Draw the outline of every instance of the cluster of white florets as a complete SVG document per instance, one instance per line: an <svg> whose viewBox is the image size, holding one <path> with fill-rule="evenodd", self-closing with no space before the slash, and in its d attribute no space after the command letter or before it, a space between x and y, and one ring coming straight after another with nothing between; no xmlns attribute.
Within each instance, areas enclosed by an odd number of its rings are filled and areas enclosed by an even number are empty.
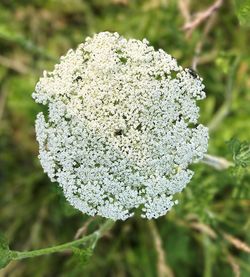
<svg viewBox="0 0 250 277"><path fill-rule="evenodd" d="M39 81L33 94L35 101L48 106L48 115L38 114L36 122L36 131L40 149L39 157L42 165L52 181L57 181L62 188L67 200L76 208L90 215L99 215L116 220L129 218L138 207L142 212L142 216L151 219L164 215L176 202L173 198L174 194L181 191L191 179L193 172L187 168L189 164L202 158L207 149L208 139L208 131L206 127L197 124L199 109L196 105L196 101L205 97L203 81L188 69L178 66L176 60L162 50L155 51L153 47L148 45L148 40L126 39L116 33L102 32L88 39L75 50L69 50L52 72L44 72L44 76Z"/></svg>

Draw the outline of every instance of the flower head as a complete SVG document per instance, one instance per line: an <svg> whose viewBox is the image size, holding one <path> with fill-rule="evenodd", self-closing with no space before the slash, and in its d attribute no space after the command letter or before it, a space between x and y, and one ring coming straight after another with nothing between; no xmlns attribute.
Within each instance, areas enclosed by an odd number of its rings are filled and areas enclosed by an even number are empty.
<svg viewBox="0 0 250 277"><path fill-rule="evenodd" d="M96 214L113 219L125 219L133 215L134 209L140 209L143 217L156 218L165 214L176 202L173 198L174 194L181 191L191 179L193 172L187 169L190 163L200 160L207 149L208 131L206 127L196 124L200 113L195 101L205 97L203 80L177 64L176 60L162 50L157 51L145 40L126 39L116 33L102 32L88 39L75 50L69 50L52 72L44 72L44 76L38 82L33 96L36 102L48 105L48 115L38 114L36 122L36 132L40 150L39 157L44 170L53 181L57 181L62 188L67 200L76 208L90 215Z"/></svg>

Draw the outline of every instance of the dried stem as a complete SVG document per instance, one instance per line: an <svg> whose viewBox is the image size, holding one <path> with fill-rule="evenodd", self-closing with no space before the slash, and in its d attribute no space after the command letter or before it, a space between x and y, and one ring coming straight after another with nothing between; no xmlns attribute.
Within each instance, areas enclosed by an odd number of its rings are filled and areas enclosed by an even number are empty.
<svg viewBox="0 0 250 277"><path fill-rule="evenodd" d="M239 239L238 238L226 233L223 233L223 236L225 240L226 240L236 248L240 250L249 254L250 254L250 246L246 243L242 241Z"/></svg>
<svg viewBox="0 0 250 277"><path fill-rule="evenodd" d="M179 0L178 3L179 9L185 21L185 25L186 24L191 21L191 17L189 8L190 2L190 0Z"/></svg>
<svg viewBox="0 0 250 277"><path fill-rule="evenodd" d="M156 226L154 221L153 220L149 220L148 223L150 230L151 231L155 246L158 257L157 268L159 277L174 277L174 275L171 268L166 264L166 254L162 246L162 242Z"/></svg>
<svg viewBox="0 0 250 277"><path fill-rule="evenodd" d="M78 229L74 237L76 239L78 239L86 234L88 227L91 222L93 222L94 218L95 217L91 217L86 221L85 221L82 227Z"/></svg>
<svg viewBox="0 0 250 277"><path fill-rule="evenodd" d="M201 162L210 166L218 170L223 170L227 169L235 164L221 157L209 155L210 154L205 154Z"/></svg>
<svg viewBox="0 0 250 277"><path fill-rule="evenodd" d="M21 63L20 61L8 58L1 55L0 56L0 64L9 69L16 71L18 73L22 74L26 74L28 71L29 70L27 66Z"/></svg>
<svg viewBox="0 0 250 277"><path fill-rule="evenodd" d="M206 38L214 25L216 17L216 14L213 14L206 23L203 33L201 38L196 45L195 50L195 51L192 63L192 67L195 71L197 68L197 66L199 62L200 55L202 51L203 46L206 39Z"/></svg>
<svg viewBox="0 0 250 277"><path fill-rule="evenodd" d="M234 257L230 254L227 254L226 259L227 257L227 260L231 267L235 277L240 277L241 273L240 275L240 269L239 265L236 261Z"/></svg>
<svg viewBox="0 0 250 277"><path fill-rule="evenodd" d="M186 22L183 27L183 30L186 31L188 36L190 36L195 28L196 28L202 23L210 17L215 13L216 13L218 9L222 6L223 2L223 0L217 0L217 1L205 10L198 13L194 15L194 19L191 21Z"/></svg>

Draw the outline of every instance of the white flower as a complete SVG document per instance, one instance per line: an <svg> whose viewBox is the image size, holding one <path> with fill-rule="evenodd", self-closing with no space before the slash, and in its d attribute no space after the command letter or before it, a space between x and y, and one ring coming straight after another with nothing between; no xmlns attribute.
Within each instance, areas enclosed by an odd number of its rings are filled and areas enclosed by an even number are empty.
<svg viewBox="0 0 250 277"><path fill-rule="evenodd" d="M173 198L174 194L181 191L191 179L193 172L187 168L194 161L200 160L207 149L208 139L208 131L206 127L197 124L199 109L196 105L196 101L205 97L204 86L200 77L196 76L189 70L177 65L176 60L162 50L157 51L144 40L126 39L116 33L102 32L88 39L75 50L69 50L52 72L44 72L44 76L39 81L33 94L35 101L48 106L48 115L38 114L36 122L36 131L40 149L39 157L44 170L53 181L57 181L62 188L67 200L76 208L90 215L96 214L116 220L120 219L124 220L132 215L137 208L142 211L142 217L156 218L165 214L176 202Z"/></svg>

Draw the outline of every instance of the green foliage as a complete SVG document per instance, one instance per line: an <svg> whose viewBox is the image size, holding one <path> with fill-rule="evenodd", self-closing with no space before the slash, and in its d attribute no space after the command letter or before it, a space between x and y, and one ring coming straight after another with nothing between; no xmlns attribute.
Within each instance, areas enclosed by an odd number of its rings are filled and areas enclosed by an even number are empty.
<svg viewBox="0 0 250 277"><path fill-rule="evenodd" d="M81 265L85 265L89 260L92 257L93 253L93 249L91 246L83 249L78 247L74 247L73 249L73 253L75 258L78 264L79 262Z"/></svg>
<svg viewBox="0 0 250 277"><path fill-rule="evenodd" d="M245 26L250 27L250 0L235 0L237 14L239 21L242 26Z"/></svg>
<svg viewBox="0 0 250 277"><path fill-rule="evenodd" d="M238 138L232 138L228 143L229 148L232 153L234 162L236 166L245 167L249 166L250 164L250 143L246 141L242 142L237 139Z"/></svg>
<svg viewBox="0 0 250 277"><path fill-rule="evenodd" d="M246 141L241 142L241 141L234 137L228 142L228 146L233 158L235 165L232 169L231 167L231 173L235 181L235 186L233 192L233 197L246 199L250 199L249 175L250 171L249 172L250 161L250 142Z"/></svg>
<svg viewBox="0 0 250 277"><path fill-rule="evenodd" d="M10 249L9 251L9 246L7 241L5 237L0 232L0 269L5 267L12 259L12 255Z"/></svg>

